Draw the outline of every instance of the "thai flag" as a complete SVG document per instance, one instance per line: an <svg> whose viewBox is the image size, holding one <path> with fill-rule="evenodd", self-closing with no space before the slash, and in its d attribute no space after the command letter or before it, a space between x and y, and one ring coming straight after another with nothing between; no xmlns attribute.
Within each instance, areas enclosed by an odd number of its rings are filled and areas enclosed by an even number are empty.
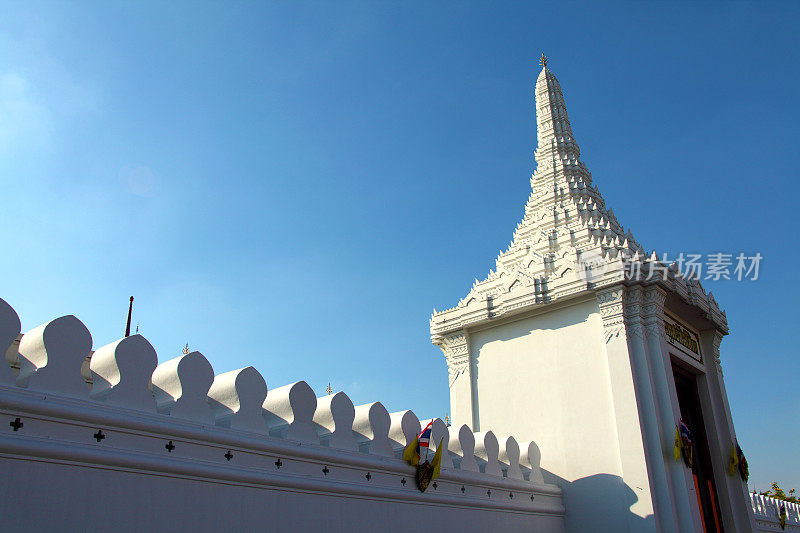
<svg viewBox="0 0 800 533"><path fill-rule="evenodd" d="M690 430L687 425L683 421L681 417L679 424L680 434L685 446L686 445L692 445L692 434Z"/></svg>
<svg viewBox="0 0 800 533"><path fill-rule="evenodd" d="M418 436L418 448L428 448L429 446L431 435L433 420L431 420Z"/></svg>

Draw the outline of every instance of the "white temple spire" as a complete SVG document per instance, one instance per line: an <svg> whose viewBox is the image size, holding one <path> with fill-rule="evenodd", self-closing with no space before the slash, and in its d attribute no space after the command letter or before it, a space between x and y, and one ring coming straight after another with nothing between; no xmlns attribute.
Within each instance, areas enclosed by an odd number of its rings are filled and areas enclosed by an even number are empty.
<svg viewBox="0 0 800 533"><path fill-rule="evenodd" d="M536 82L534 95L537 125L536 169L530 179L531 192L526 204L523 218L514 230L511 244L497 256L495 268L474 283L469 292L456 307L434 313L431 322L432 337L437 344L443 335L470 324L497 317L506 312L544 304L579 292L595 290L621 282L626 262L638 258L647 260L648 255L629 230L625 230L615 215L607 206L587 167L580 159L580 150L573 134L562 89L544 54L541 59L542 68Z"/></svg>
<svg viewBox="0 0 800 533"><path fill-rule="evenodd" d="M542 54L542 67L536 82L534 95L537 125L536 169L531 178L531 191L522 221L516 226L510 246L498 256L495 269L482 280L477 281L463 302L484 301L483 307L496 308L504 300L513 298L504 296L515 287L515 295L523 284L533 303L542 301L538 291L547 290L549 298L556 297L562 285L567 293L586 288L586 281L582 278L585 267L579 262L588 255L599 258L616 257L622 248L629 249L632 255L638 246L630 235L626 236L615 216L608 212L598 189L593 186L588 168L580 159L580 150L573 134L560 84L548 65L548 59ZM434 314L433 329L441 325L436 317L460 315L459 307Z"/></svg>
<svg viewBox="0 0 800 533"><path fill-rule="evenodd" d="M537 121L537 133L539 150L549 148L553 141L561 145L567 142L574 142L570 123L567 115L565 102L559 82L551 70L546 67L547 61L544 57L543 67L537 79L535 97Z"/></svg>

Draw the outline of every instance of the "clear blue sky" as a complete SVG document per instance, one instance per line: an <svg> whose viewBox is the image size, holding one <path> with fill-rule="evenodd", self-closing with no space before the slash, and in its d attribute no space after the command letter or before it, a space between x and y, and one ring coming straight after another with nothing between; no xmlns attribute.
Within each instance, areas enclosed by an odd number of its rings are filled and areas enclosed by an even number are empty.
<svg viewBox="0 0 800 533"><path fill-rule="evenodd" d="M0 295L18 310L25 330L63 314L75 314L91 329L95 348L122 336L128 296L136 296L134 319L164 361L179 354L185 342L207 355L217 373L254 364L273 388L303 378L321 395L328 382L360 403L381 400L391 411L410 407L421 416L443 415L448 408L447 372L441 352L429 343L428 321L431 309L453 306L492 265L499 249L506 246L527 200L536 134L532 95L542 50L562 84L574 131L588 165L609 206L645 247L663 252L760 252L765 257L758 282L704 282L727 312L732 334L722 344L726 384L740 442L750 459L752 480L762 489L773 479L800 488L800 359L797 347L797 227L800 33L798 3L446 3L322 2L238 3L0 3L0 182L2 189Z"/></svg>

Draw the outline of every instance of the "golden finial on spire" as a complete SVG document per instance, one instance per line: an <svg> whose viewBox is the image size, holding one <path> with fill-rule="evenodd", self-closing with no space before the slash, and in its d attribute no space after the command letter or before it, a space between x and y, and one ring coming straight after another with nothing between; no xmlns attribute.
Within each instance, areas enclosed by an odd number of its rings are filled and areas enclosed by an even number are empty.
<svg viewBox="0 0 800 533"><path fill-rule="evenodd" d="M543 52L540 58L540 63L544 69L545 67L546 69L549 59L544 54Z"/></svg>
<svg viewBox="0 0 800 533"><path fill-rule="evenodd" d="M182 351L183 355L188 355L190 352L188 343L186 343L186 344Z"/></svg>
<svg viewBox="0 0 800 533"><path fill-rule="evenodd" d="M326 389L326 393L329 395L331 395L333 391L333 390L330 383L329 383Z"/></svg>

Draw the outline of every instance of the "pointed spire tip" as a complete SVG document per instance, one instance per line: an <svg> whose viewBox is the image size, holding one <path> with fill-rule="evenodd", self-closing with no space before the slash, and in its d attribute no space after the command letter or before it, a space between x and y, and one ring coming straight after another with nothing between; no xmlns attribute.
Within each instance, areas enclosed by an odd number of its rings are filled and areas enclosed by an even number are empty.
<svg viewBox="0 0 800 533"><path fill-rule="evenodd" d="M549 57L548 59L542 52L540 59L540 63L544 70L546 68L549 61Z"/></svg>

